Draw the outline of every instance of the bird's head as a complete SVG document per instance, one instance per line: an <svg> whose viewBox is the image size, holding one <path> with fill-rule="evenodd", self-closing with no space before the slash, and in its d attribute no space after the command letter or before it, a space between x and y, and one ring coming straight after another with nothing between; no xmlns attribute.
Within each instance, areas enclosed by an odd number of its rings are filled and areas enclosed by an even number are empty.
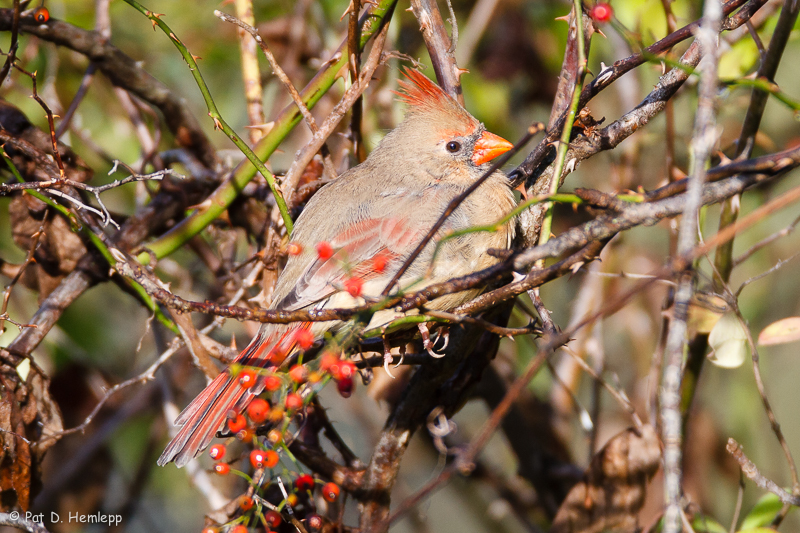
<svg viewBox="0 0 800 533"><path fill-rule="evenodd" d="M514 147L510 142L490 132L454 99L448 95L437 85L416 70L404 69L403 73L406 79L399 81L401 91L396 93L408 106L405 120L389 134L382 144L390 143L405 154L406 161L417 161L433 174L452 175L463 175L466 171L472 178L486 170L490 161Z"/></svg>

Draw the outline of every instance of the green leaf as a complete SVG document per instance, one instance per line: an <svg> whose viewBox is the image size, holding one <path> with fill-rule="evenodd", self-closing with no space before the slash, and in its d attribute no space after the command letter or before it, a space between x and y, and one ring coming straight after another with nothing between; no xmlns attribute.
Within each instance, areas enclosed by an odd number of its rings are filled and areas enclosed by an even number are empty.
<svg viewBox="0 0 800 533"><path fill-rule="evenodd" d="M741 532L748 531L748 533L755 533L752 530L758 531L758 529L770 524L781 509L783 505L779 498L772 493L768 493L759 499L752 509L744 518L741 525Z"/></svg>
<svg viewBox="0 0 800 533"><path fill-rule="evenodd" d="M728 529L724 527L718 522L709 516L703 515L694 516L692 527L695 533L727 533Z"/></svg>

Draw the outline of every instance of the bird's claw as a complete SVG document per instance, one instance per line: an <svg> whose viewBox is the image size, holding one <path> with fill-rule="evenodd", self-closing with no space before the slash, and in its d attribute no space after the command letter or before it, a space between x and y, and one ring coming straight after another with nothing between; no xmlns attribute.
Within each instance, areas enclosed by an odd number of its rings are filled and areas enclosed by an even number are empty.
<svg viewBox="0 0 800 533"><path fill-rule="evenodd" d="M440 340L438 339L443 339L443 344L441 348L440 348L443 352L449 344L449 326L443 326L437 331L436 338L433 342L433 346Z"/></svg>
<svg viewBox="0 0 800 533"><path fill-rule="evenodd" d="M384 354L383 352L383 366L386 373L393 379L395 379L395 377L392 373L389 366L393 359L392 355L390 351L391 347L389 343L385 337L383 339Z"/></svg>
<svg viewBox="0 0 800 533"><path fill-rule="evenodd" d="M399 349L399 352L400 358L396 364L395 363L394 368L398 367L403 363L405 354L406 353L406 349L405 345L401 345Z"/></svg>
<svg viewBox="0 0 800 533"><path fill-rule="evenodd" d="M430 333L425 323L419 323L418 328L421 334L423 342L423 346L430 355L435 358L440 358L444 357L445 353L437 353L433 348L434 343L430 339Z"/></svg>

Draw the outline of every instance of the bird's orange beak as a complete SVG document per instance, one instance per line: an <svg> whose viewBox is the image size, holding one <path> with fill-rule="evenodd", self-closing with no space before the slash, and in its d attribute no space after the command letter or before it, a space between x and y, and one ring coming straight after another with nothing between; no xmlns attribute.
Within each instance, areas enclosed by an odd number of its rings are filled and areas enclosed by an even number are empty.
<svg viewBox="0 0 800 533"><path fill-rule="evenodd" d="M513 144L501 137L487 131L482 134L475 144L472 159L473 163L478 166L490 161L500 155L508 151L513 148Z"/></svg>

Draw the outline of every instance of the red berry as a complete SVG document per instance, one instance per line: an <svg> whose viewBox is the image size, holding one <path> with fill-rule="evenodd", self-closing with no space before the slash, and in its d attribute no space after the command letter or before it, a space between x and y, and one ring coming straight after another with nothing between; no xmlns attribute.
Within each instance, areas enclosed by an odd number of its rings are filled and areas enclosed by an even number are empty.
<svg viewBox="0 0 800 533"><path fill-rule="evenodd" d="M248 533L248 530L245 525L239 524L230 529L228 533Z"/></svg>
<svg viewBox="0 0 800 533"><path fill-rule="evenodd" d="M269 375L264 378L264 386L267 391L272 392L276 391L281 388L282 384L281 379L274 375Z"/></svg>
<svg viewBox="0 0 800 533"><path fill-rule="evenodd" d="M308 329L303 328L299 330L295 333L295 341L300 348L304 350L308 349L313 345L314 341L314 334Z"/></svg>
<svg viewBox="0 0 800 533"><path fill-rule="evenodd" d="M265 466L268 468L274 468L278 464L279 460L279 455L275 451L271 450L267 450L265 453L264 467Z"/></svg>
<svg viewBox="0 0 800 533"><path fill-rule="evenodd" d="M247 414L251 421L257 424L263 423L267 418L270 408L270 403L261 398L254 398L247 407Z"/></svg>
<svg viewBox="0 0 800 533"><path fill-rule="evenodd" d="M254 386L256 382L257 375L254 371L245 369L241 371L238 375L238 381L240 385L244 388L250 388Z"/></svg>
<svg viewBox="0 0 800 533"><path fill-rule="evenodd" d="M289 375L293 381L299 384L305 382L307 378L308 374L307 369L303 365L297 364L292 367L289 371Z"/></svg>
<svg viewBox="0 0 800 533"><path fill-rule="evenodd" d="M227 422L228 428L231 432L235 434L247 427L247 420L242 414L238 414L234 417L229 417Z"/></svg>
<svg viewBox="0 0 800 533"><path fill-rule="evenodd" d="M287 247L287 252L289 255L296 256L300 255L302 253L303 249L302 245L296 242L290 242Z"/></svg>
<svg viewBox="0 0 800 533"><path fill-rule="evenodd" d="M266 458L266 451L258 449L251 451L249 458L252 466L257 469L259 468L263 468L265 464Z"/></svg>
<svg viewBox="0 0 800 533"><path fill-rule="evenodd" d="M227 475L230 471L230 467L231 466L226 463L216 463L213 468L215 473L219 474L220 475Z"/></svg>
<svg viewBox="0 0 800 533"><path fill-rule="evenodd" d="M333 502L337 500L340 493L340 489L338 485L332 482L329 482L324 485L322 489L322 496L325 500L329 502Z"/></svg>
<svg viewBox="0 0 800 533"><path fill-rule="evenodd" d="M597 22L602 23L606 23L610 21L613 15L613 9L610 4L604 2L600 2L595 5L590 11L590 17Z"/></svg>
<svg viewBox="0 0 800 533"><path fill-rule="evenodd" d="M319 259L324 261L331 258L333 254L333 249L330 243L326 242L327 241L322 241L316 245L316 248Z"/></svg>
<svg viewBox="0 0 800 533"><path fill-rule="evenodd" d="M245 511L250 510L254 505L254 501L252 497L245 495L241 495L238 501L239 508Z"/></svg>
<svg viewBox="0 0 800 533"><path fill-rule="evenodd" d="M355 387L355 383L352 377L348 377L336 381L337 389L340 394L343 398L349 398L352 394Z"/></svg>
<svg viewBox="0 0 800 533"><path fill-rule="evenodd" d="M33 12L33 17L36 22L41 23L45 23L49 20L50 16L48 9L42 6L38 8Z"/></svg>
<svg viewBox="0 0 800 533"><path fill-rule="evenodd" d="M355 298L361 296L363 288L363 279L356 277L351 277L346 280L344 284L345 289L351 296Z"/></svg>
<svg viewBox="0 0 800 533"><path fill-rule="evenodd" d="M383 273L386 267L387 261L387 257L383 254L379 254L374 256L372 262L372 270L377 273Z"/></svg>
<svg viewBox="0 0 800 533"><path fill-rule="evenodd" d="M306 517L305 521L309 530L316 531L321 529L323 525L323 520L319 515L315 514L311 514Z"/></svg>
<svg viewBox="0 0 800 533"><path fill-rule="evenodd" d="M281 516L278 512L273 510L268 510L264 515L264 519L267 525L272 528L277 528L281 524L282 520Z"/></svg>
<svg viewBox="0 0 800 533"><path fill-rule="evenodd" d="M209 450L209 456L214 460L221 460L224 456L226 452L226 447L222 444L217 444L212 446Z"/></svg>
<svg viewBox="0 0 800 533"><path fill-rule="evenodd" d="M295 411L301 409L303 405L303 401L302 397L298 394L294 393L289 393L286 398L285 403L286 409L290 411Z"/></svg>
<svg viewBox="0 0 800 533"><path fill-rule="evenodd" d="M303 474L297 478L295 482L295 486L297 490L303 492L313 489L315 484L314 479L311 475L307 474Z"/></svg>

